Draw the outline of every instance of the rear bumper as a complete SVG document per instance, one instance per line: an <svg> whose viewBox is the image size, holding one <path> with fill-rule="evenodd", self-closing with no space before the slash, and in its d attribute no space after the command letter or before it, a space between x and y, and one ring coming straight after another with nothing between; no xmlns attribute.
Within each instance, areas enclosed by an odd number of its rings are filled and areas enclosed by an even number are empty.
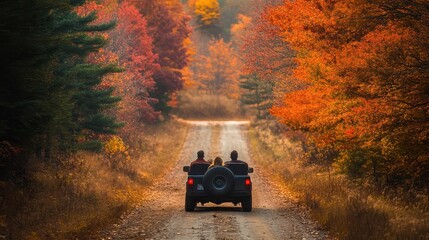
<svg viewBox="0 0 429 240"><path fill-rule="evenodd" d="M234 192L224 196L214 196L210 195L203 191L187 191L186 195L189 197L192 197L195 201L203 203L212 202L218 204L222 203L227 202L237 203L242 201L243 199L251 196L251 191L244 191Z"/></svg>

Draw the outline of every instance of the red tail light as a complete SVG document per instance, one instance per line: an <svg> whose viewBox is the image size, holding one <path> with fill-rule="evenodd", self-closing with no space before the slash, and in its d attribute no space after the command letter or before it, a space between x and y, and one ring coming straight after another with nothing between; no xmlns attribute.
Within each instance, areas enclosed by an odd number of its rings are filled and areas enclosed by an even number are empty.
<svg viewBox="0 0 429 240"><path fill-rule="evenodd" d="M245 184L246 186L250 186L251 185L251 181L250 178L246 178L245 180Z"/></svg>
<svg viewBox="0 0 429 240"><path fill-rule="evenodd" d="M193 186L194 184L194 179L192 178L188 178L187 184L189 185L187 186Z"/></svg>

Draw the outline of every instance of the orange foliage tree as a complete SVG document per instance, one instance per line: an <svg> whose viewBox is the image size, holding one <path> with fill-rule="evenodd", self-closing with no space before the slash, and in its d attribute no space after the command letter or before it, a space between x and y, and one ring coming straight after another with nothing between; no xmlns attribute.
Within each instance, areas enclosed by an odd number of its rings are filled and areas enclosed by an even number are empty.
<svg viewBox="0 0 429 240"><path fill-rule="evenodd" d="M293 91L301 88L303 84L292 77L292 69L295 64L294 62L295 52L291 50L287 42L283 41L278 28L260 14L267 8L278 4L278 0L271 1L256 1L253 12L248 16L238 16L238 23L233 25L231 31L233 40L240 52L240 58L243 63L242 68L243 74L248 75L253 75L262 82L269 82L275 85L274 93L282 94L285 92Z"/></svg>
<svg viewBox="0 0 429 240"><path fill-rule="evenodd" d="M391 184L406 183L410 186L428 186L429 170L429 80L429 46L427 42L429 35L429 18L428 3L420 0L400 1L379 0L375 1L363 0L342 1L336 0L297 0L285 2L266 11L263 17L280 30L278 34L296 53L294 60L296 64L292 77L298 80L306 88L284 93L280 104L272 108L272 113L281 121L294 127L311 133L318 146L335 150L337 164L351 175L363 175L371 173L375 178Z"/></svg>
<svg viewBox="0 0 429 240"><path fill-rule="evenodd" d="M217 40L213 39L209 42L208 51L209 51L208 55L202 55L196 56L197 63L195 61L194 78L202 84L204 90L212 94L222 94L232 98L238 98L238 79L240 75L238 59L230 43L227 43L222 39Z"/></svg>
<svg viewBox="0 0 429 240"><path fill-rule="evenodd" d="M293 60L295 53L282 38L279 33L279 28L261 15L266 8L280 4L281 0L260 0L258 1L253 1L249 8L254 10L247 12L248 16L242 15L238 15L238 22L231 27L232 39L235 45L239 50L242 63L242 68L243 80L240 86L242 89L242 102L252 106L246 96L252 95L252 91L249 92L249 88L257 86L258 92L263 89L265 98L270 98L263 101L266 103L256 107L259 112L262 111L265 118L271 105L278 95L283 96L284 93L296 90L302 88L303 84L292 77L292 68L295 64ZM260 113L256 116L262 117ZM260 97L253 96L257 99Z"/></svg>

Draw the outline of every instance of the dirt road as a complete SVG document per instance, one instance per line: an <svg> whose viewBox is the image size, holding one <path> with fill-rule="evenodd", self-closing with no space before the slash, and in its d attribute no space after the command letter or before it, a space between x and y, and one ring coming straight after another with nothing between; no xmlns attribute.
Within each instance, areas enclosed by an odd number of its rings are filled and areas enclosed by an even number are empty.
<svg viewBox="0 0 429 240"><path fill-rule="evenodd" d="M181 153L175 165L170 173L152 187L145 203L130 214L122 218L120 222L99 235L101 239L326 239L325 233L318 231L312 223L297 213L296 208L287 198L280 196L267 177L262 176L263 169L259 169L257 164L251 159L246 139L248 126L247 122L190 122L191 127ZM253 212L242 212L240 205L234 206L230 203L225 203L221 205L206 204L202 208L199 204L194 212L184 212L185 183L187 176L182 170L182 166L189 165L190 161L196 158L196 152L201 149L205 151L207 159L221 156L225 160L229 160L229 153L233 150L238 150L239 158L248 162L250 166L255 167L255 173L251 174L253 185Z"/></svg>

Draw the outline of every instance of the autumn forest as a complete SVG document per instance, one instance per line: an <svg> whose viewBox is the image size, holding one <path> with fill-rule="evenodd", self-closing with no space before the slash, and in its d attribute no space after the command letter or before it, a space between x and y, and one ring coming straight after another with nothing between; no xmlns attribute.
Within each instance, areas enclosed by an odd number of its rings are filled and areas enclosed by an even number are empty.
<svg viewBox="0 0 429 240"><path fill-rule="evenodd" d="M182 120L250 120L249 140L255 160L261 153L275 162L260 162L261 166L276 171L284 185L325 229L338 239L428 239L429 232L429 2L424 0L145 0L2 0L0 4L1 65L0 108L0 239L68 239L85 236L102 228L144 200L142 195L180 152L188 127ZM388 225L365 232L340 223L350 221L355 225L372 225L371 219L389 222ZM350 208L355 204L363 206L358 218ZM345 203L334 210L335 201ZM325 187L330 194L316 192Z"/></svg>

